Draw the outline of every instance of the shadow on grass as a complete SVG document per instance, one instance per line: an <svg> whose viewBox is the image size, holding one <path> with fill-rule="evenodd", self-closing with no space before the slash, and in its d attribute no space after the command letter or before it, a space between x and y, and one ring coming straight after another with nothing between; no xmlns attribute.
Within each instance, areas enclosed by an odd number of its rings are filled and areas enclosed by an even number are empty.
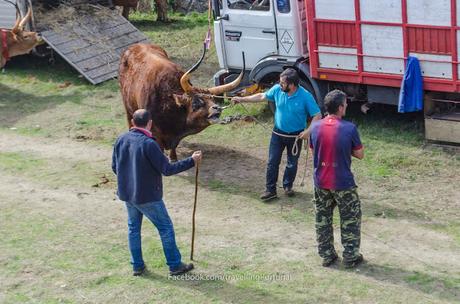
<svg viewBox="0 0 460 304"><path fill-rule="evenodd" d="M205 156L200 168L199 179L200 183L200 187L204 187L209 190L234 195L241 195L255 199L264 191L265 187L266 161L254 156L249 152L247 153L225 147L209 144L199 144L182 142L179 154L179 159L187 157L195 150L202 150ZM305 202L310 202L312 197L310 193L304 193L307 188L298 186L302 178L303 164L299 162L299 167L297 177L294 183L294 190L297 191L297 195L291 199L284 196L284 192L282 188L278 188L278 194L281 199L270 201L269 204L276 203L283 204L288 207L298 204L305 205ZM192 184L195 183L194 171L189 171L189 175L183 177ZM279 171L278 186L281 182L285 168L281 163ZM282 158L286 158L285 152Z"/></svg>
<svg viewBox="0 0 460 304"><path fill-rule="evenodd" d="M386 218L393 219L418 220L423 220L427 218L427 215L422 211L415 211L415 207L413 210L407 208L411 208L404 205L396 207L390 206L384 203L376 202L365 200L365 207L363 211L363 215L370 218Z"/></svg>
<svg viewBox="0 0 460 304"><path fill-rule="evenodd" d="M22 91L0 84L0 127L9 127L26 116L38 113L47 110L65 102L72 101L78 103L83 97L79 94L72 94L71 96L65 95L55 95L39 96L22 92Z"/></svg>
<svg viewBox="0 0 460 304"><path fill-rule="evenodd" d="M0 77L8 77L8 75L18 76L26 78L27 77L33 77L37 80L44 82L56 82L57 84L63 82L68 82L73 85L81 85L90 84L83 78L79 77L79 73L60 57L56 55L55 58L55 62L52 64L49 63L49 57L41 58L31 55L15 56L9 61L5 67L5 73L0 75Z"/></svg>
<svg viewBox="0 0 460 304"><path fill-rule="evenodd" d="M397 285L407 287L421 292L434 297L448 300L457 301L460 296L460 277L446 277L436 276L421 272L415 272L409 271L399 268L374 264L372 262L368 262L359 267L360 271L359 274L384 282L390 282ZM338 268L344 271L352 271L341 268Z"/></svg>
<svg viewBox="0 0 460 304"><path fill-rule="evenodd" d="M210 144L199 144L182 142L179 159L187 157L195 150L201 150L205 156L203 162L201 163L199 176L200 180L200 186L204 187L212 191L217 191L230 194L236 194L254 197L264 188L265 182L265 170L266 162L250 154L229 148ZM194 174L190 170L190 175L185 177L190 183L195 183Z"/></svg>
<svg viewBox="0 0 460 304"><path fill-rule="evenodd" d="M189 151L185 152L182 148L180 159L188 156L192 151L200 149L204 152L205 157L200 168L199 177L199 187L213 192L217 192L223 198L228 195L245 197L262 205L267 205L268 209L273 211L278 210L283 219L289 222L304 222L306 214L313 214L314 210L312 200L312 190L304 186L300 188L299 184L302 177L302 171L304 169L299 167L298 175L294 184L294 189L297 194L293 197L287 197L281 187L278 188L278 198L265 202L260 201L259 196L265 189L265 182L266 162L250 154L224 147L207 144L193 144L184 142L181 146ZM186 176L182 175L179 177L184 179L193 186L195 182L194 170L192 168ZM284 170L284 166L280 165L278 184L280 184Z"/></svg>

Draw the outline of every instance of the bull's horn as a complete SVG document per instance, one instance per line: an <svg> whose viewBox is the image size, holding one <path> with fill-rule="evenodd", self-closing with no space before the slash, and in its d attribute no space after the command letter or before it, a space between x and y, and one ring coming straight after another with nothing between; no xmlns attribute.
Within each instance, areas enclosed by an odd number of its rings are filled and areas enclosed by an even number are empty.
<svg viewBox="0 0 460 304"><path fill-rule="evenodd" d="M23 29L24 25L30 20L32 12L31 8L29 7L28 11L26 15L21 21L19 24L19 28L22 29Z"/></svg>
<svg viewBox="0 0 460 304"><path fill-rule="evenodd" d="M235 80L230 83L210 88L208 90L211 95L219 95L225 92L231 91L232 90L236 88L240 83L244 75L245 67L245 57L244 52L242 52L243 62L243 68L240 74Z"/></svg>
<svg viewBox="0 0 460 304"><path fill-rule="evenodd" d="M206 43L204 43L202 55L198 62L196 63L181 77L180 82L181 86L185 93L190 92L193 88L189 81L190 73L191 73L197 69L203 60L205 56L206 52Z"/></svg>
<svg viewBox="0 0 460 304"><path fill-rule="evenodd" d="M187 93L191 91L193 87L190 83L189 80L189 72L187 72L181 77L180 82L181 86L184 92Z"/></svg>
<svg viewBox="0 0 460 304"><path fill-rule="evenodd" d="M12 32L15 33L17 33L19 30L19 28L21 20L20 16L17 11L16 17L16 21L14 27L12 28Z"/></svg>

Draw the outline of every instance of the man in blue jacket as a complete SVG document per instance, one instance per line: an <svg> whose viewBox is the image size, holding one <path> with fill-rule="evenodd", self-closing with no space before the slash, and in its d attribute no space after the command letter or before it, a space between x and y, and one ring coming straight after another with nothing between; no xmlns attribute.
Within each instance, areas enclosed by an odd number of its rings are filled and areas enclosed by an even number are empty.
<svg viewBox="0 0 460 304"><path fill-rule="evenodd" d="M118 190L117 195L126 205L128 216L128 241L131 254L131 263L133 267L133 275L137 276L142 274L145 269L141 246L141 229L142 221L144 214L155 226L159 232L165 256L171 275L177 275L185 273L193 269L193 264L186 264L181 261L181 255L176 244L173 225L162 198L163 194L162 175L168 176L176 174L189 169L201 161L202 156L201 151L194 152L192 156L175 163L170 163L169 159L165 156L150 132L152 126L152 122L149 112L143 109L139 109L133 115L132 123L134 127L118 138L114 146L112 161L113 172L117 175Z"/></svg>

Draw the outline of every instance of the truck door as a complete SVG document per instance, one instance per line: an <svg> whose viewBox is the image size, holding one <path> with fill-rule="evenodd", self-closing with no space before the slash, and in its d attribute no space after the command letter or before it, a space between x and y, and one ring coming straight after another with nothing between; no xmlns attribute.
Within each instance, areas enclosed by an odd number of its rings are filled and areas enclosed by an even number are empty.
<svg viewBox="0 0 460 304"><path fill-rule="evenodd" d="M215 31L220 30L220 41L216 41L218 52L220 43L223 58L218 58L223 61L224 68L229 69L233 68L237 69L241 68L242 62L242 57L241 53L245 51L246 69L252 69L256 63L266 56L278 53L276 24L275 19L273 0L221 0L220 7L214 26ZM214 10L215 15L217 10Z"/></svg>

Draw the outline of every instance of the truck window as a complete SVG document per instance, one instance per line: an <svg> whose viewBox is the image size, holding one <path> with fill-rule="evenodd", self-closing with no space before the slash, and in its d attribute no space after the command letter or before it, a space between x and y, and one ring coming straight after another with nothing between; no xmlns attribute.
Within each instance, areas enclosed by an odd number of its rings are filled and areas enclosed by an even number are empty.
<svg viewBox="0 0 460 304"><path fill-rule="evenodd" d="M227 4L229 8L229 9L250 10L265 11L269 11L270 9L270 0L227 0ZM283 0L286 1L288 0Z"/></svg>
<svg viewBox="0 0 460 304"><path fill-rule="evenodd" d="M280 13L289 13L290 11L290 4L289 0L278 0L276 1L277 5L277 8Z"/></svg>

